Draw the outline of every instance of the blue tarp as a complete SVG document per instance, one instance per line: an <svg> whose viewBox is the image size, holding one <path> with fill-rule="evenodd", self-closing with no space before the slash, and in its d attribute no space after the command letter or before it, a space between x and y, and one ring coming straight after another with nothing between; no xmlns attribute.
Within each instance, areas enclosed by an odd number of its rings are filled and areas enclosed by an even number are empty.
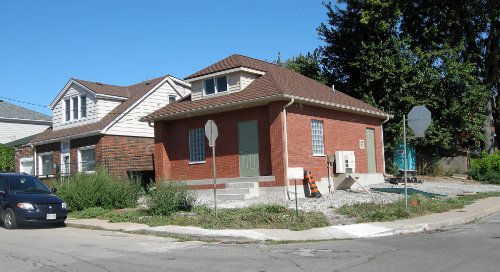
<svg viewBox="0 0 500 272"><path fill-rule="evenodd" d="M415 171L416 169L416 152L414 148L409 144L407 142L406 152L407 150L407 171ZM404 171L404 155L403 157L404 146L403 144L399 144L395 154L394 155L394 161L396 164L398 168L398 170Z"/></svg>

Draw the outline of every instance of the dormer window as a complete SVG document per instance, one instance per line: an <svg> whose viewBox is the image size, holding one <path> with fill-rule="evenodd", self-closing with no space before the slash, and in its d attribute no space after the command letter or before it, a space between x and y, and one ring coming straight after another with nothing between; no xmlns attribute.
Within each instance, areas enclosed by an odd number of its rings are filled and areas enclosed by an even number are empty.
<svg viewBox="0 0 500 272"><path fill-rule="evenodd" d="M86 95L80 95L82 96L77 96L69 98L64 99L63 103L63 107L64 121L67 122L82 119L87 117L87 106Z"/></svg>
<svg viewBox="0 0 500 272"><path fill-rule="evenodd" d="M210 95L225 92L227 91L227 80L226 76L222 76L220 77L213 78L205 80L204 81L204 91L205 95Z"/></svg>

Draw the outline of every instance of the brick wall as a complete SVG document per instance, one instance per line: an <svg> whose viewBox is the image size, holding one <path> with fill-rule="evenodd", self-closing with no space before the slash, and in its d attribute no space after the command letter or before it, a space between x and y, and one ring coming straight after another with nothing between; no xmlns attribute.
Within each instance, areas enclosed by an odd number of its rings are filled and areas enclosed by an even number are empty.
<svg viewBox="0 0 500 272"><path fill-rule="evenodd" d="M123 177L127 177L127 171L153 170L154 138L120 136L110 135L104 135L99 142L100 153L100 157L95 160L100 160L107 164L111 173L116 176Z"/></svg>
<svg viewBox="0 0 500 272"><path fill-rule="evenodd" d="M218 127L218 137L216 142L217 176L221 178L240 177L239 166L238 123L253 120L257 120L258 124L259 160L259 167L260 175L272 175L270 156L270 143L268 113L268 106L262 106L253 108L187 119L183 119L169 122L156 122L155 127L156 173L157 180L164 178L169 178L177 180L207 179L212 177L212 152L205 137L205 163L189 164L189 130L196 128L204 128L205 124L209 119L214 120Z"/></svg>
<svg viewBox="0 0 500 272"><path fill-rule="evenodd" d="M375 141L376 173L383 173L383 159L380 124L382 120L375 118L358 115L299 104L294 104L288 110L287 124L288 128L289 162L289 167L301 167L311 171L316 179L323 177L327 177L327 160L326 156L312 156L312 147L311 120L319 120L323 121L323 129L325 154L335 154L335 151L349 150L355 152L357 173L368 173L368 163L366 143L366 129L373 129ZM359 140L365 140L365 148L360 150Z"/></svg>
<svg viewBox="0 0 500 272"><path fill-rule="evenodd" d="M176 180L185 180L208 179L212 177L212 153L205 138L205 163L189 164L189 130L195 128L203 128L208 119L215 120L219 130L216 149L217 165L217 176L221 178L239 177L238 122L253 120L258 120L260 176L271 175L275 176L275 182L265 186L283 186L285 182L285 165L284 152L282 110L286 102L271 102L266 106L180 120L155 123L155 132L156 176L158 181L164 178ZM289 156L289 167L302 167L313 172L316 179L327 176L326 163L326 156L312 156L311 119L323 120L325 154L335 154L335 151L348 150L354 150L356 158L356 173L368 173L367 158L367 149L359 149L359 140L364 140L366 146L366 128L373 129L375 138L376 172L383 172L381 133L380 128L380 119L298 104L293 104L287 111L288 142Z"/></svg>

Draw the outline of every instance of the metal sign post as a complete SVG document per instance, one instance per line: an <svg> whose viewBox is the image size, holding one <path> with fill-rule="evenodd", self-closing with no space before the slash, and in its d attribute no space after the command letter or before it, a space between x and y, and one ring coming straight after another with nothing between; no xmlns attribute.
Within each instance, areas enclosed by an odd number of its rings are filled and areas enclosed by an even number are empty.
<svg viewBox="0 0 500 272"><path fill-rule="evenodd" d="M216 171L215 150L215 142L218 136L218 130L216 125L214 121L209 119L205 125L205 134L208 140L210 148L211 146L212 148L213 172L213 176L214 182L213 180L214 200L214 207L216 219L218 214L217 209L217 199L216 184L217 186L216 177Z"/></svg>
<svg viewBox="0 0 500 272"><path fill-rule="evenodd" d="M413 131L416 138L425 136L425 132L430 125L431 121L431 112L424 106L414 106L408 114L408 120L405 115L403 117L403 133L404 143L403 152L404 160L403 158L404 166L404 170L405 204L405 211L408 212L408 204L407 181L407 148L406 144L409 137L406 136L406 122L408 121L408 125Z"/></svg>
<svg viewBox="0 0 500 272"><path fill-rule="evenodd" d="M292 167L287 169L287 177L286 182L289 182L290 179L294 179L294 183L295 193L294 191L295 199L295 206L296 216L298 216L298 200L297 183L297 179L302 179L304 176L304 171L302 167Z"/></svg>

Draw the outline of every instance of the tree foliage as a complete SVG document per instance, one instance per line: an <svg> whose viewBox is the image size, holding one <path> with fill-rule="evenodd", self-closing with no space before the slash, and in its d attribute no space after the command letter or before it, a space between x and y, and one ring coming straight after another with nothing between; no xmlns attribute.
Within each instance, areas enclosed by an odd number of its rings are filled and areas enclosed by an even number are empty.
<svg viewBox="0 0 500 272"><path fill-rule="evenodd" d="M480 42L477 34L484 24L479 20L472 21L469 29L461 16L470 16L477 15L476 7L459 7L456 12L446 12L452 4L436 4L447 8L433 8L433 1L391 1L369 0L342 0L340 6L334 6L330 3L325 3L329 20L318 27L319 36L326 43L319 48L320 55L319 60L328 83L338 85L340 90L386 111L395 116L385 127L385 138L387 150L392 152L398 142L402 141L402 118L414 105L425 105L432 111L433 121L425 138L415 141L419 148L433 154L453 153L475 144L484 137L482 133L486 117L484 107L488 100L490 91L481 76L480 66L476 61L481 58ZM458 33L460 37L446 37ZM445 14L444 18L433 18Z"/></svg>
<svg viewBox="0 0 500 272"><path fill-rule="evenodd" d="M2 144L0 144L0 172L11 172L15 171L15 148L13 147L8 147Z"/></svg>

